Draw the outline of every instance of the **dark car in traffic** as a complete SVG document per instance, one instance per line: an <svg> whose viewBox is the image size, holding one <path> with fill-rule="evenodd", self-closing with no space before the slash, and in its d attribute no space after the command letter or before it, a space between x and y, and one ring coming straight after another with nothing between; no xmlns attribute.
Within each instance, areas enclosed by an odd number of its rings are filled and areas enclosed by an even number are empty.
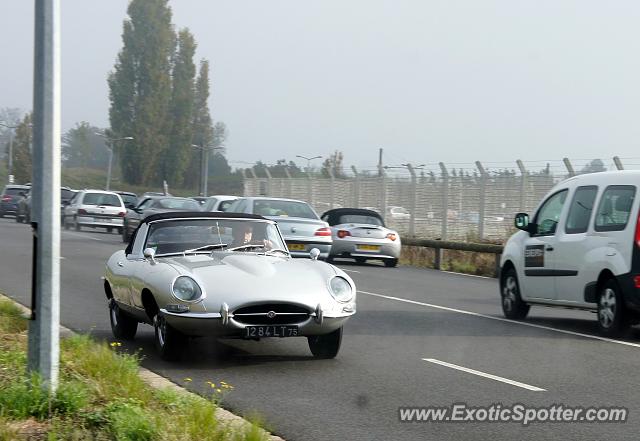
<svg viewBox="0 0 640 441"><path fill-rule="evenodd" d="M1 197L0 198L0 218L7 215L16 216L20 200L25 198L31 186L23 185L17 185L11 184L4 187Z"/></svg>
<svg viewBox="0 0 640 441"><path fill-rule="evenodd" d="M143 219L150 215L154 214L177 211L187 211L196 212L201 211L200 203L190 198L159 196L150 196L141 199L140 203L134 209L128 209L125 215L122 233L123 242L128 243L131 236Z"/></svg>

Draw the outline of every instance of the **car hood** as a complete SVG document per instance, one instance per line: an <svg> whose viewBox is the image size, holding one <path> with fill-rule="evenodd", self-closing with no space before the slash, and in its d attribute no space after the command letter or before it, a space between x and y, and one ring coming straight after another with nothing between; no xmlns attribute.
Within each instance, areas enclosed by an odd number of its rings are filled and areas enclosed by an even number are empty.
<svg viewBox="0 0 640 441"><path fill-rule="evenodd" d="M328 290L328 280L338 273L333 266L321 261L314 261L310 259L294 259L237 252L239 253L214 253L212 257L203 254L162 258L165 262L175 268L180 274L192 276L202 287L206 293L205 305L208 310L218 311L223 301L232 309L248 303L259 303L264 300L270 302L277 301L298 303L313 308L320 302L332 299Z"/></svg>

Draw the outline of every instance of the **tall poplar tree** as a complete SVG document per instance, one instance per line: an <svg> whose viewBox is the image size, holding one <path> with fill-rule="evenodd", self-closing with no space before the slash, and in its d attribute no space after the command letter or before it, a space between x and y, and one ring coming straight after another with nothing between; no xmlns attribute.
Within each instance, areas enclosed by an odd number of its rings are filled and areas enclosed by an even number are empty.
<svg viewBox="0 0 640 441"><path fill-rule="evenodd" d="M112 138L135 137L132 141L117 144L115 154L119 158L124 179L131 184L158 184L162 179L163 170L161 165L165 160L164 154L170 137L169 111L172 92L171 77L171 63L175 45L175 33L171 24L172 13L167 0L133 0L129 3L128 12L129 17L123 24L123 47L118 56L114 70L109 76L108 81L110 92L110 121L111 129L109 133Z"/></svg>
<svg viewBox="0 0 640 441"><path fill-rule="evenodd" d="M172 94L170 106L170 119L171 129L169 141L165 146L162 165L162 176L170 185L177 186L182 185L185 171L189 163L193 149L191 148L193 133L193 124L192 126L194 104L195 88L194 84L195 80L196 69L193 59L197 45L192 34L186 28L178 33L177 48L174 58L172 77Z"/></svg>
<svg viewBox="0 0 640 441"><path fill-rule="evenodd" d="M24 117L15 130L15 136L13 142L13 174L16 183L23 183L32 182L32 129L31 125L33 116L29 113Z"/></svg>

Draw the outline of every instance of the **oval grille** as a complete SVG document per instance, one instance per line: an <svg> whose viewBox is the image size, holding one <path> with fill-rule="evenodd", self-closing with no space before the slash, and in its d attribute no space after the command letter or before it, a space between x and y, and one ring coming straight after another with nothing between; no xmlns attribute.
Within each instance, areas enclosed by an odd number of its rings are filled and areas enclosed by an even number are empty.
<svg viewBox="0 0 640 441"><path fill-rule="evenodd" d="M239 308L233 314L234 320L241 323L251 325L279 325L294 324L306 321L310 317L310 312L307 308L296 305L288 304L260 304Z"/></svg>

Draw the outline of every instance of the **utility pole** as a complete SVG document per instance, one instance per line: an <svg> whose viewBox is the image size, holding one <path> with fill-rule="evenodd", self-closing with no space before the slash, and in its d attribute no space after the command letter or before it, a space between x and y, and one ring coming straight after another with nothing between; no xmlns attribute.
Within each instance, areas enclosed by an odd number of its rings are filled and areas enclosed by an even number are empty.
<svg viewBox="0 0 640 441"><path fill-rule="evenodd" d="M60 0L35 0L35 14L33 116L33 175L34 179L32 204L33 252L31 315L28 339L28 370L39 374L44 381L44 387L54 392L58 386L59 360L60 269L60 164L61 158L60 135Z"/></svg>
<svg viewBox="0 0 640 441"><path fill-rule="evenodd" d="M200 195L207 198L208 186L208 167L209 153L216 150L220 150L225 147L201 146L196 144L192 144L191 147L201 150L202 157L201 158L201 188Z"/></svg>
<svg viewBox="0 0 640 441"><path fill-rule="evenodd" d="M102 137L109 141L109 143L112 143L112 146L110 147L105 144L105 147L108 149L109 153L108 168L107 173L106 190L109 191L110 187L112 172L112 165L114 153L114 149L117 141L123 141L134 140L134 138L130 136L119 138L114 139L110 138L103 134L96 132L97 135Z"/></svg>

